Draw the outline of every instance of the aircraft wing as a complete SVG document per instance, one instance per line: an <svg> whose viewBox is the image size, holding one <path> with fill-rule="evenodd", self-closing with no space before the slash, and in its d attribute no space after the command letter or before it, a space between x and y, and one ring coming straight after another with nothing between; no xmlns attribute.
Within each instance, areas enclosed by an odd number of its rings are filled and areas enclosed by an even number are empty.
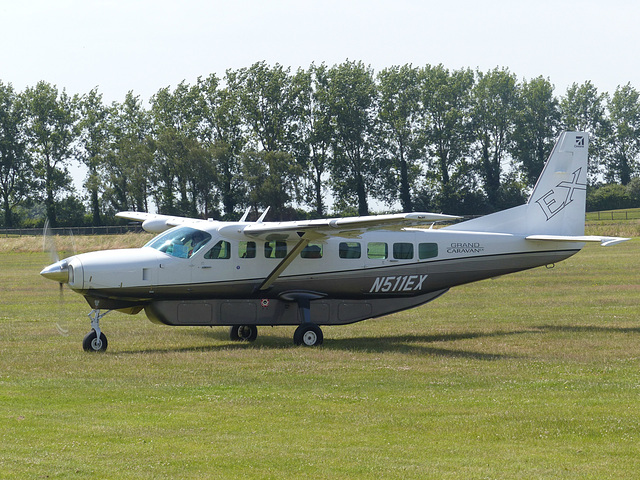
<svg viewBox="0 0 640 480"><path fill-rule="evenodd" d="M205 220L189 218L185 217L171 216L141 212L126 211L117 213L115 217L125 218L130 220L142 222L142 228L146 231L153 233L160 233L173 227L180 225L191 223L205 222Z"/></svg>
<svg viewBox="0 0 640 480"><path fill-rule="evenodd" d="M629 240L630 238L601 236L573 236L551 235L528 235L525 240L542 241L571 242L600 242L602 246L609 246Z"/></svg>
<svg viewBox="0 0 640 480"><path fill-rule="evenodd" d="M245 235L256 237L285 238L291 237L298 239L304 233L307 238L314 238L318 239L333 236L351 236L356 237L367 230L378 229L398 230L407 227L423 225L434 222L452 220L460 218L456 216L423 212L409 213L309 220L278 222L263 222L262 218L255 222L216 222L218 230L221 234L230 236ZM180 225L204 222L211 225L209 221L191 218L139 212L126 211L117 213L117 217L128 219L141 222L144 230L154 233L160 233L170 228Z"/></svg>
<svg viewBox="0 0 640 480"><path fill-rule="evenodd" d="M416 213L409 213L339 218L283 222L251 223L240 230L246 235L259 237L280 234L284 235L293 234L300 237L303 232L318 238L334 236L357 236L366 231L374 229L380 229L397 230L408 227L441 221L453 220L461 217L449 215L421 212Z"/></svg>

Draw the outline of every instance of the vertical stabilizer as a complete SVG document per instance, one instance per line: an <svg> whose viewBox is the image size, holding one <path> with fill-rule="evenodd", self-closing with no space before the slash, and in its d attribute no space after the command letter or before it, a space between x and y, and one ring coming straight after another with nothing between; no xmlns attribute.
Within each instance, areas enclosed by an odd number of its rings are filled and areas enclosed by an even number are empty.
<svg viewBox="0 0 640 480"><path fill-rule="evenodd" d="M584 132L564 132L560 136L526 204L445 228L453 230L461 230L485 232L496 232L528 235L535 234L560 235L583 235L586 203L587 164L589 136Z"/></svg>

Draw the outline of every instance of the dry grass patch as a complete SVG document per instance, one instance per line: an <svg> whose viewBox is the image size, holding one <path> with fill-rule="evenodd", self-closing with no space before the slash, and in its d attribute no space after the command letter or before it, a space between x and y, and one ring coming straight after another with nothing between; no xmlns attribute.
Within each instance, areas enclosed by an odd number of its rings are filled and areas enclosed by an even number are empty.
<svg viewBox="0 0 640 480"><path fill-rule="evenodd" d="M61 256L98 250L129 248L134 248L141 247L151 239L154 235L147 233L129 233L121 235L98 235L82 236L54 235L52 238L55 243L57 250L63 254ZM45 251L44 240L42 236L5 236L0 238L0 253L36 253Z"/></svg>

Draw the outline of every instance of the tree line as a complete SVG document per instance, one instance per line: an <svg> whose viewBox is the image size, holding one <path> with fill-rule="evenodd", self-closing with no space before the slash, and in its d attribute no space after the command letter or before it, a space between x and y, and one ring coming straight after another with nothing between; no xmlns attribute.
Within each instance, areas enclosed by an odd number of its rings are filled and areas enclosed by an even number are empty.
<svg viewBox="0 0 640 480"><path fill-rule="evenodd" d="M259 62L251 66L198 78L195 83L159 89L146 104L131 91L122 102L105 103L97 87L84 95L71 95L44 81L19 93L0 80L0 223L6 227L41 224L46 216L53 225L111 224L114 213L124 210L148 211L153 204L159 213L206 218L236 219L247 206L260 210L271 206L270 219L370 214L371 201L403 211L423 210L465 215L482 214L522 203L536 181L561 129L588 131L591 137L589 179L591 193L603 185L624 195L639 189L640 119L640 95L630 84L619 86L612 95L598 92L592 83L574 84L559 98L548 78L519 79L505 67L484 72L470 69L450 70L442 66L393 66L378 72L356 60L332 66L323 64L297 70ZM73 160L85 165L88 172L82 192L75 191L68 168Z"/></svg>

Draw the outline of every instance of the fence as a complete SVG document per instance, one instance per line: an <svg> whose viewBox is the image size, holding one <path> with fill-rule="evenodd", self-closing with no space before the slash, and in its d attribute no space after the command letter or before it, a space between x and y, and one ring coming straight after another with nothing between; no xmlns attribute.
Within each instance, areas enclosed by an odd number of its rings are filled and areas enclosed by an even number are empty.
<svg viewBox="0 0 640 480"><path fill-rule="evenodd" d="M635 220L640 219L640 210L636 209L632 209L628 210L617 210L609 211L587 212L586 217L587 220Z"/></svg>
<svg viewBox="0 0 640 480"><path fill-rule="evenodd" d="M51 234L56 235L116 235L131 232L136 233L143 232L141 225L125 225L121 226L110 226L88 227L68 227L50 228ZM19 236L39 236L43 235L43 228L19 228L17 229L0 229L0 237Z"/></svg>

